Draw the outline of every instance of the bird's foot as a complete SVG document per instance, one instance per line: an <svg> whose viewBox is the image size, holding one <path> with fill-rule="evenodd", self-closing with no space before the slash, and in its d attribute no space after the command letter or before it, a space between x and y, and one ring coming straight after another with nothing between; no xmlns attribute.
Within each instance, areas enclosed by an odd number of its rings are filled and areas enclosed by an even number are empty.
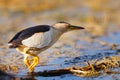
<svg viewBox="0 0 120 80"><path fill-rule="evenodd" d="M33 72L34 71L34 67L39 63L39 57L37 55L35 58L34 56L33 63L28 67L29 71L29 72Z"/></svg>

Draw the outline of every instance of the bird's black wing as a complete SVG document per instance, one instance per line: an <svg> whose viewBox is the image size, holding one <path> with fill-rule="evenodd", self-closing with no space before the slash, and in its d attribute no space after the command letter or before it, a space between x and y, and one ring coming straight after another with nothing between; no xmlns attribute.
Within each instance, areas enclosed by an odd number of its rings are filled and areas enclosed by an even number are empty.
<svg viewBox="0 0 120 80"><path fill-rule="evenodd" d="M11 48L15 48L19 46L20 45L22 45L21 41L30 37L34 34L37 33L42 32L46 32L50 30L50 26L48 25L36 25L38 26L31 27L23 30L18 33L8 42L10 45L9 47Z"/></svg>

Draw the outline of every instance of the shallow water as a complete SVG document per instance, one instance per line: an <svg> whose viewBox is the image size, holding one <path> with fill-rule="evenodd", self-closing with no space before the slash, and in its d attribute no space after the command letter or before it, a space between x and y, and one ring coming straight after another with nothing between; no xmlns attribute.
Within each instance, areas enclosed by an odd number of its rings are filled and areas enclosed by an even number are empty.
<svg viewBox="0 0 120 80"><path fill-rule="evenodd" d="M54 48L56 47L53 47L50 49L44 52L43 53L45 54L41 54L39 55L46 58L46 57L48 58L45 63L46 64L39 65L35 68L35 72L47 70L52 70L64 68L74 66L84 66L86 65L86 61L99 60L100 60L104 57L116 56L120 56L119 52L119 39L120 33L118 32L117 32L114 34L111 33L111 34L107 36L109 37L103 36L95 39L99 40L104 41L109 44L112 43L117 44L118 46L117 45L116 49L112 49L111 46L107 45L108 46L103 46L103 45L96 43L98 42L93 42L92 44L88 43L89 44L85 43L84 41L79 41L81 42L77 41L76 43L77 43L76 47L66 45L65 47L65 45L59 49L60 50L59 52L61 53L57 54L53 51L50 50L54 49L52 50L58 50L56 49ZM28 78L32 80L102 80L100 79L105 80L107 79L112 80L117 79L119 80L120 78L120 74L113 74L109 75L104 73L105 74L99 75L101 76L87 78L83 77L76 76L71 74L69 74L58 76L47 77L39 76L31 76L27 75L27 69L24 69L20 71L16 76L17 78L24 79L28 79ZM78 49L78 47L80 45L85 45L84 46L85 48L86 46L86 50L84 49ZM91 46L94 46L92 47L87 48L88 45ZM97 48L93 48L97 46L98 47L98 51ZM119 68L116 68L116 70L119 70ZM86 45L83 44L87 44L87 45ZM47 55L49 54L50 56ZM79 44L79 45L78 45L78 42Z"/></svg>

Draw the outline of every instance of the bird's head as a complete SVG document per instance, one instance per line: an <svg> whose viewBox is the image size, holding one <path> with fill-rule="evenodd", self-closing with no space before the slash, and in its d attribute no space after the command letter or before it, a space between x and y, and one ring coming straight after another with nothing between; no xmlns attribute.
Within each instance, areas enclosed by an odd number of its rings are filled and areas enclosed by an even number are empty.
<svg viewBox="0 0 120 80"><path fill-rule="evenodd" d="M58 22L54 24L53 27L61 31L65 32L75 30L85 29L83 27L72 25L66 22Z"/></svg>

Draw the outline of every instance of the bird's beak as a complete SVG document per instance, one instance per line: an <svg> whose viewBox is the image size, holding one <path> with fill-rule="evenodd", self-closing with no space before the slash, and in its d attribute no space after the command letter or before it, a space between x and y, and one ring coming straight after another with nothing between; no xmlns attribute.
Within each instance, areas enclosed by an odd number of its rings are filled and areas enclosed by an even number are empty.
<svg viewBox="0 0 120 80"><path fill-rule="evenodd" d="M75 30L84 29L86 28L78 26L72 25L70 25L69 28L69 30Z"/></svg>

